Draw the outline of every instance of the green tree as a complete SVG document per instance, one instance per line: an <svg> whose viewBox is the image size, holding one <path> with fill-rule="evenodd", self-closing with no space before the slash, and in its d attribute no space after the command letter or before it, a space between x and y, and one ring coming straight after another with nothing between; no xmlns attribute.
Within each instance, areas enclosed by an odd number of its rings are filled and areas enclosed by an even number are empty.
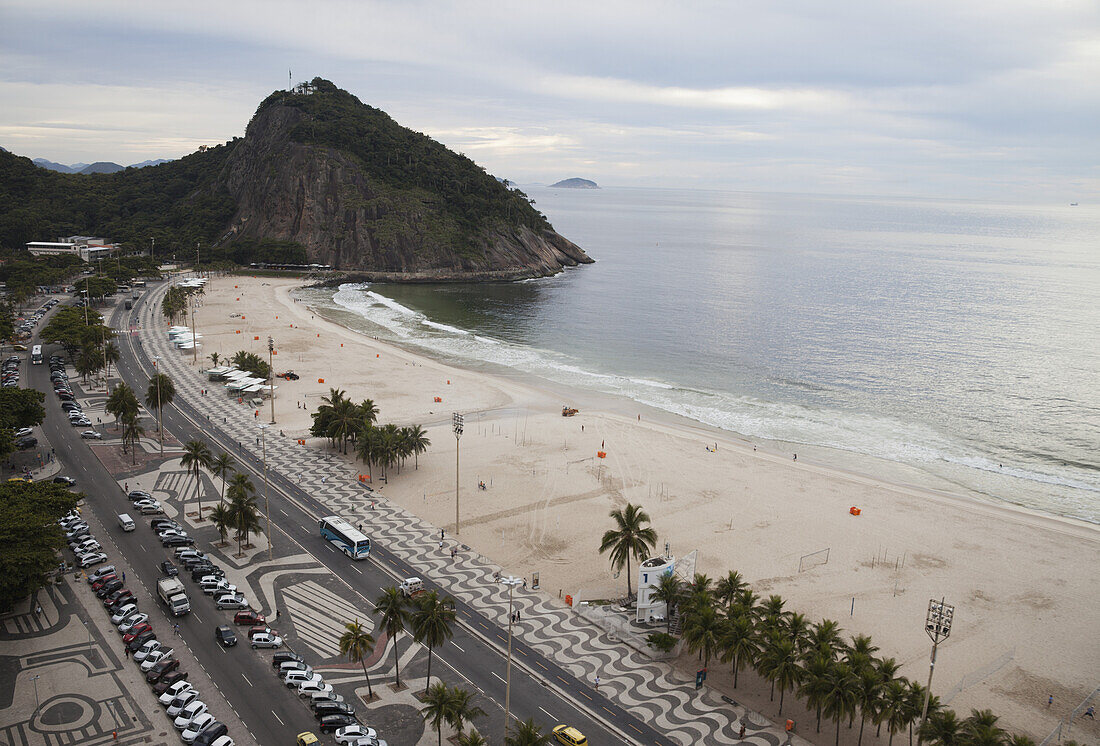
<svg viewBox="0 0 1100 746"><path fill-rule="evenodd" d="M223 502L218 502L220 503L210 510L209 517L220 535L220 544L224 546L226 542L228 531L234 524L232 510Z"/></svg>
<svg viewBox="0 0 1100 746"><path fill-rule="evenodd" d="M447 721L458 734L462 734L467 723L471 723L474 719L485 716L485 711L473 701L477 698L474 693L456 686L451 689L450 707L447 716Z"/></svg>
<svg viewBox="0 0 1100 746"><path fill-rule="evenodd" d="M860 725L859 736L857 740L857 746L861 746L864 727L868 716L876 717L877 709L882 689L882 682L878 673L873 667L868 666L857 672L856 699L860 712Z"/></svg>
<svg viewBox="0 0 1100 746"><path fill-rule="evenodd" d="M717 599L724 604L728 616L735 603L740 597L747 585L740 573L731 569L725 577L720 579L715 590L715 595Z"/></svg>
<svg viewBox="0 0 1100 746"><path fill-rule="evenodd" d="M19 600L35 593L49 582L50 574L57 569L60 550L65 546L64 535L58 523L61 517L76 507L78 496L59 485L48 482L29 483L21 481L0 482L0 545L5 549L0 554L0 611L9 612Z"/></svg>
<svg viewBox="0 0 1100 746"><path fill-rule="evenodd" d="M106 366L106 375L110 376L110 367L118 362L120 358L120 352L118 347L113 341L106 341L103 347L103 356Z"/></svg>
<svg viewBox="0 0 1100 746"><path fill-rule="evenodd" d="M237 531L238 549L238 556L242 555L242 541L246 543L250 533L259 527L259 518L256 504L255 487L247 475L237 472L230 481L230 485L227 492L229 500L229 507L233 520L233 524Z"/></svg>
<svg viewBox="0 0 1100 746"><path fill-rule="evenodd" d="M415 640L428 647L427 681L430 685L433 650L453 637L453 626L456 620L456 613L453 599L448 596L440 598L436 591L432 590L421 595L416 601L411 618L411 627Z"/></svg>
<svg viewBox="0 0 1100 746"><path fill-rule="evenodd" d="M211 450L202 440L192 440L184 445L184 453L181 459L181 464L193 475L195 483L196 497L198 501L198 521L203 521L200 477L202 469L211 467L213 457Z"/></svg>
<svg viewBox="0 0 1100 746"><path fill-rule="evenodd" d="M824 715L836 722L836 732L835 745L839 746L839 734L841 721L846 716L854 712L857 705L857 677L846 662L836 662L829 667L823 686L822 705Z"/></svg>
<svg viewBox="0 0 1100 746"><path fill-rule="evenodd" d="M711 655L717 651L724 632L725 623L712 606L704 606L692 610L685 621L683 635L690 652L698 652L702 655L704 668L708 667Z"/></svg>
<svg viewBox="0 0 1100 746"><path fill-rule="evenodd" d="M45 418L45 410L43 405L45 398L45 393L34 389L18 388L0 388L0 427L14 429L42 424Z"/></svg>
<svg viewBox="0 0 1100 746"><path fill-rule="evenodd" d="M670 571L663 574L659 580L651 595L651 600L666 603L666 633L671 634L671 622L676 609L684 596L683 584L674 572Z"/></svg>
<svg viewBox="0 0 1100 746"><path fill-rule="evenodd" d="M145 400L147 409L157 412L158 433L161 425L163 407L170 405L174 398L176 392L173 381L168 375L157 372L149 379Z"/></svg>
<svg viewBox="0 0 1100 746"><path fill-rule="evenodd" d="M210 467L211 473L221 478L222 482L222 487L220 497L221 502L225 502L225 493L227 480L229 475L234 469L234 460L228 453L224 451L216 457L212 459Z"/></svg>
<svg viewBox="0 0 1100 746"><path fill-rule="evenodd" d="M471 730L458 736L457 739L458 746L488 746L488 743L482 735L475 729ZM1034 744L1029 745L1034 746Z"/></svg>
<svg viewBox="0 0 1100 746"><path fill-rule="evenodd" d="M345 624L345 631L339 641L340 653L352 662L359 663L362 667L363 672L368 685L368 700L373 700L373 693L370 679L365 665L365 661L373 651L375 639L363 625L356 620Z"/></svg>
<svg viewBox="0 0 1100 746"><path fill-rule="evenodd" d="M250 372L256 377L266 379L271 376L271 370L269 364L258 355L254 353L245 351L238 351L230 360L231 363L241 370Z"/></svg>
<svg viewBox="0 0 1100 746"><path fill-rule="evenodd" d="M885 716L889 737L888 746L892 746L893 737L906 726L905 711L905 705L907 688L905 680L894 679L884 683L880 712Z"/></svg>
<svg viewBox="0 0 1100 746"><path fill-rule="evenodd" d="M934 713L930 713L927 719L918 727L918 736L921 742L932 744L932 746L958 746L965 743L963 724L959 720L954 712L950 710L942 710Z"/></svg>
<svg viewBox="0 0 1100 746"><path fill-rule="evenodd" d="M417 424L407 428L406 427L408 443L415 458L414 468L418 469L418 456L429 448L431 444L426 432L421 425Z"/></svg>
<svg viewBox="0 0 1100 746"><path fill-rule="evenodd" d="M729 620L723 631L723 635L719 643L722 651L721 661L726 662L733 662L734 688L737 688L739 673L746 663L752 663L755 659L759 650L752 620L748 613L740 612Z"/></svg>
<svg viewBox="0 0 1100 746"><path fill-rule="evenodd" d="M129 443L132 456L132 464L136 466L136 457L137 443L141 437L145 434L145 430L141 425L136 415L132 414L127 414L123 421L123 432L122 434L124 453L126 448L126 444Z"/></svg>
<svg viewBox="0 0 1100 746"><path fill-rule="evenodd" d="M666 653L672 651L678 641L676 637L666 632L653 632L646 636L646 640L649 645L655 649Z"/></svg>
<svg viewBox="0 0 1100 746"><path fill-rule="evenodd" d="M400 687L399 652L398 642L400 634L406 630L411 620L411 613L406 598L396 587L392 586L383 589L382 594L375 601L374 614L380 617L379 622L381 627L389 638L393 640L395 659L395 683Z"/></svg>
<svg viewBox="0 0 1100 746"><path fill-rule="evenodd" d="M505 737L505 742L506 746L545 746L551 743L551 736L543 733L540 725L536 724L534 720L530 718L518 723L515 727L513 732Z"/></svg>
<svg viewBox="0 0 1100 746"><path fill-rule="evenodd" d="M650 519L647 513L638 506L629 503L622 509L612 510L609 514L616 524L616 528L604 533L599 550L601 554L609 551L612 567L616 570L621 570L625 564L629 596L633 595L631 583L631 556L641 561L656 544L657 536L656 531L647 525Z"/></svg>
<svg viewBox="0 0 1100 746"><path fill-rule="evenodd" d="M447 719L452 706L452 692L444 682L440 681L433 685L429 685L425 691L423 700L425 704L421 711L424 718L430 723L432 728L437 731L437 742L441 745L441 733L442 725Z"/></svg>

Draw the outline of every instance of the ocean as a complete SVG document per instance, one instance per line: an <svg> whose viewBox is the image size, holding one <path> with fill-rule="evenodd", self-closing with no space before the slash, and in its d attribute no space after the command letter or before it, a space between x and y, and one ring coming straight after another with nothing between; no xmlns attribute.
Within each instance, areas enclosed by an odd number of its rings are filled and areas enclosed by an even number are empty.
<svg viewBox="0 0 1100 746"><path fill-rule="evenodd" d="M566 190L532 187L525 189L558 232L582 246L597 262L550 278L494 285L353 285L302 293L321 313L375 336L465 367L513 373L632 400L770 445L837 454L841 464L881 477L882 464L905 464L908 482L949 489L1100 524L1100 208L1085 206L1000 204L943 200L629 188Z"/></svg>

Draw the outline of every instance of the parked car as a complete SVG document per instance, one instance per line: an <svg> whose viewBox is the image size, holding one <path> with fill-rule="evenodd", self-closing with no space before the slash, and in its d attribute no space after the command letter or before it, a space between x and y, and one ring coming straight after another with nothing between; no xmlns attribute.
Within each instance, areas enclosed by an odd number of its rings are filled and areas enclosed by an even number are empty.
<svg viewBox="0 0 1100 746"><path fill-rule="evenodd" d="M185 683L189 675L186 671L178 670L169 674L160 680L153 688L153 692L159 697L163 696L166 691L171 687L179 683Z"/></svg>
<svg viewBox="0 0 1100 746"><path fill-rule="evenodd" d="M163 660L157 663L151 670L146 673L146 681L151 684L157 682L165 675L179 668L180 664L178 659L173 658Z"/></svg>
<svg viewBox="0 0 1100 746"><path fill-rule="evenodd" d="M358 724L357 718L349 715L336 714L334 715L328 715L320 719L319 728L322 733L329 733L345 727Z"/></svg>
<svg viewBox="0 0 1100 746"><path fill-rule="evenodd" d="M161 704L167 706L171 704L174 699L184 691L194 689L193 685L187 680L185 672L178 671L177 674L185 674L169 684L164 684L168 677L153 689L162 688L158 695L158 699Z"/></svg>
<svg viewBox="0 0 1100 746"><path fill-rule="evenodd" d="M16 447L20 450L24 450L36 447L38 444L38 440L32 436L27 436L16 440L15 443Z"/></svg>
<svg viewBox="0 0 1100 746"><path fill-rule="evenodd" d="M165 649L151 653L141 662L140 669L143 672L148 672L158 663L163 660L171 658L175 651L171 649Z"/></svg>
<svg viewBox="0 0 1100 746"><path fill-rule="evenodd" d="M91 587L94 593L107 584L118 579L117 574L113 573L106 574L91 583Z"/></svg>
<svg viewBox="0 0 1100 746"><path fill-rule="evenodd" d="M233 618L233 622L238 625L262 625L266 623L266 618L264 614L251 610L237 612Z"/></svg>
<svg viewBox="0 0 1100 746"><path fill-rule="evenodd" d="M189 704L194 701L198 701L199 692L192 688L187 688L174 697L168 704L166 714L173 719Z"/></svg>
<svg viewBox="0 0 1100 746"><path fill-rule="evenodd" d="M208 708L206 704L200 700L196 700L187 705L177 716L173 722L175 728L181 731L186 730L193 720L200 715L207 712Z"/></svg>
<svg viewBox="0 0 1100 746"><path fill-rule="evenodd" d="M272 667L277 669L284 663L291 662L304 663L304 659L299 655L289 651L275 653L272 659Z"/></svg>
<svg viewBox="0 0 1100 746"><path fill-rule="evenodd" d="M226 735L222 735L215 739L214 741L210 743L210 746L235 746L235 742L230 736Z"/></svg>
<svg viewBox="0 0 1100 746"><path fill-rule="evenodd" d="M138 613L126 618L117 625L120 633L127 634L140 624L148 622L149 618L149 614L145 613Z"/></svg>
<svg viewBox="0 0 1100 746"><path fill-rule="evenodd" d="M134 595L129 589L123 588L111 594L104 599L104 606L113 613L113 609L118 607L126 603L134 602Z"/></svg>
<svg viewBox="0 0 1100 746"><path fill-rule="evenodd" d="M218 722L205 729L194 741L195 746L211 746L220 739L227 738L228 727L223 723ZM225 746L224 743L218 746Z"/></svg>
<svg viewBox="0 0 1100 746"><path fill-rule="evenodd" d="M87 567L107 561L107 555L102 552L93 552L80 556L78 559L78 563L80 567Z"/></svg>
<svg viewBox="0 0 1100 746"><path fill-rule="evenodd" d="M154 532L163 527L183 528L182 526L174 520L166 518L157 518L150 521L150 527Z"/></svg>
<svg viewBox="0 0 1100 746"><path fill-rule="evenodd" d="M162 545L166 547L190 546L194 545L194 539L184 536L168 536L160 540Z"/></svg>
<svg viewBox="0 0 1100 746"><path fill-rule="evenodd" d="M335 739L338 744L349 744L361 739L373 739L377 738L377 733L375 729L357 724L338 728L335 732Z"/></svg>
<svg viewBox="0 0 1100 746"><path fill-rule="evenodd" d="M101 578L107 575L116 574L116 567L112 565L107 565L88 574L87 583L92 584Z"/></svg>
<svg viewBox="0 0 1100 746"><path fill-rule="evenodd" d="M105 598L113 592L123 589L124 585L120 579L113 579L105 584L96 592L96 596L101 599Z"/></svg>
<svg viewBox="0 0 1100 746"><path fill-rule="evenodd" d="M128 645L141 635L152 631L152 626L147 622L139 622L132 627L130 632L123 635L123 643Z"/></svg>
<svg viewBox="0 0 1100 746"><path fill-rule="evenodd" d="M250 607L246 597L240 594L226 594L216 598L215 606L219 609L244 609Z"/></svg>
<svg viewBox="0 0 1100 746"><path fill-rule="evenodd" d="M201 714L194 718L190 724L181 734L181 740L185 743L189 744L194 742L198 735L205 729L217 722L211 713L207 712Z"/></svg>
<svg viewBox="0 0 1100 746"><path fill-rule="evenodd" d="M70 486L75 484L76 480L70 477L66 476L56 476L52 481L57 484L64 484Z"/></svg>
<svg viewBox="0 0 1100 746"><path fill-rule="evenodd" d="M80 433L81 438L86 439L93 439L102 440L104 435L94 430L87 430Z"/></svg>
<svg viewBox="0 0 1100 746"><path fill-rule="evenodd" d="M156 635L154 630L150 629L141 633L125 646L130 650L131 653L137 650L149 640L156 639Z"/></svg>
<svg viewBox="0 0 1100 746"><path fill-rule="evenodd" d="M355 712L353 707L346 703L331 701L321 702L313 706L315 718L319 720L323 716L335 714L342 714L355 716Z"/></svg>
<svg viewBox="0 0 1100 746"><path fill-rule="evenodd" d="M143 503L136 506L141 515L152 515L163 514L163 510L159 503Z"/></svg>
<svg viewBox="0 0 1100 746"><path fill-rule="evenodd" d="M302 684L310 681L323 682L323 677L319 674L303 671L290 671L283 676L284 684L289 688L296 688Z"/></svg>
<svg viewBox="0 0 1100 746"><path fill-rule="evenodd" d="M237 588L235 585L229 583L225 578L211 575L207 575L200 579L199 583L202 590L206 595L213 595L236 594Z"/></svg>
<svg viewBox="0 0 1100 746"><path fill-rule="evenodd" d="M231 647L237 645L237 638L231 627L225 625L216 627L215 632L215 637L223 647Z"/></svg>
<svg viewBox="0 0 1100 746"><path fill-rule="evenodd" d="M116 625L122 622L126 618L132 614L137 613L138 609L136 604L131 603L123 606L111 617L111 622Z"/></svg>
<svg viewBox="0 0 1100 746"><path fill-rule="evenodd" d="M198 565L191 568L191 579L195 582L201 583L202 578L211 576L224 577L224 571L208 562L207 564Z"/></svg>
<svg viewBox="0 0 1100 746"><path fill-rule="evenodd" d="M152 494L148 492L140 490L132 490L127 493L128 498L132 501L137 499L144 498L153 498Z"/></svg>
<svg viewBox="0 0 1100 746"><path fill-rule="evenodd" d="M321 681L311 680L300 684L297 691L299 697L308 697L316 693L331 693L333 690L332 685Z"/></svg>
<svg viewBox="0 0 1100 746"><path fill-rule="evenodd" d="M253 649L260 648L277 648L281 647L283 643L283 639L277 635L265 633L261 633L251 637L250 644Z"/></svg>
<svg viewBox="0 0 1100 746"><path fill-rule="evenodd" d="M135 661L142 662L150 654L158 651L167 650L166 646L162 643L156 640L151 640L146 643L134 653L133 657Z"/></svg>

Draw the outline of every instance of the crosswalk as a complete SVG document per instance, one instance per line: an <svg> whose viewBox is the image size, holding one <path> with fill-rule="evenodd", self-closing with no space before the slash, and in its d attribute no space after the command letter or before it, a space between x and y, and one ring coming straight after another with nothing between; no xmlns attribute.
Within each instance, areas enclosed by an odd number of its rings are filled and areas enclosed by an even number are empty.
<svg viewBox="0 0 1100 746"><path fill-rule="evenodd" d="M282 588L283 606L283 616L289 615L294 631L301 642L323 658L339 656L339 640L346 630L345 625L356 620L369 631L373 631L374 623L366 610L361 609L315 581L305 581Z"/></svg>

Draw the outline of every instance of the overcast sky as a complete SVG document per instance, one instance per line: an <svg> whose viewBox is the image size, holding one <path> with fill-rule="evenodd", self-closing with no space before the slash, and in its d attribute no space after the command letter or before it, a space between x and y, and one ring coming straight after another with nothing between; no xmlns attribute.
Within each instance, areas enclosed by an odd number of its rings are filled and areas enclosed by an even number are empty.
<svg viewBox="0 0 1100 746"><path fill-rule="evenodd" d="M524 184L581 175L606 185L699 187L808 192L988 197L1061 202L1100 194L1100 7L1098 0L880 0L720 2L521 2L324 2L151 2L0 0L0 145L19 154L67 163L104 160L127 164L159 157L172 158L241 135L257 104L272 90L319 75L481 163L491 172Z"/></svg>

